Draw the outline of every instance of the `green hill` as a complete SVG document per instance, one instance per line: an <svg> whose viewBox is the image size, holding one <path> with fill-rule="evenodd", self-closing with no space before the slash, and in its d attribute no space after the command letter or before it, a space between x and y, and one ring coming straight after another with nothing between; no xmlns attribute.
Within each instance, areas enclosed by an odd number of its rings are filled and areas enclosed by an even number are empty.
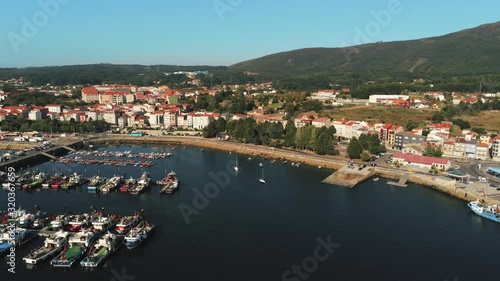
<svg viewBox="0 0 500 281"><path fill-rule="evenodd" d="M333 75L340 75L348 73L355 73L370 79L382 79L386 77L445 77L493 74L500 73L500 22L492 23L442 36L408 41L386 42L374 43L343 48L309 48L274 54L232 65L228 68L235 71L248 71L273 76L298 76L324 74Z"/></svg>

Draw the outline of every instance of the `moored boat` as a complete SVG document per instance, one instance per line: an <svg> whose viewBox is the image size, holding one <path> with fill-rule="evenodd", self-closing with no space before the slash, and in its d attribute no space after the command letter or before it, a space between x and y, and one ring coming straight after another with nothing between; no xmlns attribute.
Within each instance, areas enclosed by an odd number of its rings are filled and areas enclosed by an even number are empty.
<svg viewBox="0 0 500 281"><path fill-rule="evenodd" d="M129 232L131 228L135 227L142 219L142 210L141 212L137 211L136 210L132 216L128 216L122 217L118 223L116 225L115 229L118 234L125 234Z"/></svg>
<svg viewBox="0 0 500 281"><path fill-rule="evenodd" d="M135 184L136 184L137 180L132 178L130 178L124 181L123 185L120 187L120 191L123 192L129 192L129 190L133 189Z"/></svg>
<svg viewBox="0 0 500 281"><path fill-rule="evenodd" d="M60 231L46 238L44 242L44 245L34 250L27 256L22 259L28 264L34 265L56 254L62 250L67 241L69 234L63 231Z"/></svg>
<svg viewBox="0 0 500 281"><path fill-rule="evenodd" d="M88 214L84 214L82 215L73 215L69 217L67 226L67 230L71 232L77 232L82 230L88 228L90 223L89 220L90 218Z"/></svg>
<svg viewBox="0 0 500 281"><path fill-rule="evenodd" d="M500 207L496 205L487 204L483 204L478 201L468 202L468 207L476 214L487 219L500 223Z"/></svg>
<svg viewBox="0 0 500 281"><path fill-rule="evenodd" d="M120 185L122 178L119 176L114 176L103 185L100 189L101 192L103 193L107 193L112 191Z"/></svg>
<svg viewBox="0 0 500 281"><path fill-rule="evenodd" d="M107 233L98 240L90 249L87 253L87 255L80 263L81 267L92 268L96 268L105 261L108 257L119 249L120 244L121 240L121 236L111 233Z"/></svg>
<svg viewBox="0 0 500 281"><path fill-rule="evenodd" d="M36 238L38 235L36 231L32 231L22 228L16 228L12 230L7 230L0 235L0 255L1 255L9 251L12 247L16 247L21 246L30 241Z"/></svg>
<svg viewBox="0 0 500 281"><path fill-rule="evenodd" d="M124 238L124 242L123 242L127 248L128 249L133 249L139 246L149 237L155 226L151 224L150 224L146 221L142 221L142 222L131 230Z"/></svg>
<svg viewBox="0 0 500 281"><path fill-rule="evenodd" d="M143 172L141 176L137 181L137 182L133 187L132 189L129 189L129 193L132 194L136 195L141 193L146 189L148 188L150 184L150 180L149 175L147 172Z"/></svg>
<svg viewBox="0 0 500 281"><path fill-rule="evenodd" d="M85 254L92 244L95 236L94 232L90 231L83 231L81 232L75 233L69 237L68 243L64 245L63 251L49 263L54 267L70 267L81 258Z"/></svg>
<svg viewBox="0 0 500 281"><path fill-rule="evenodd" d="M66 190L71 188L76 187L82 184L82 177L81 175L77 173L73 173L69 178L67 182L62 185L61 188Z"/></svg>
<svg viewBox="0 0 500 281"><path fill-rule="evenodd" d="M180 183L180 182L176 176L176 172L172 171L171 172L167 174L166 178L161 181L165 183L165 185L160 191L160 193L172 193L176 190L177 190Z"/></svg>
<svg viewBox="0 0 500 281"><path fill-rule="evenodd" d="M95 175L97 176L92 177L88 186L87 187L88 191L97 191L99 186L100 186L105 183L107 179L98 175Z"/></svg>

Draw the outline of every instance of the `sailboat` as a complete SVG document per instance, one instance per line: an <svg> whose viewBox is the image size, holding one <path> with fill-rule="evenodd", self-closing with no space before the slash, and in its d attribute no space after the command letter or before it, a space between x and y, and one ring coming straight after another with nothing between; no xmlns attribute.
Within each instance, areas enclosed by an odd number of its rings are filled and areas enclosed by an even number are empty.
<svg viewBox="0 0 500 281"><path fill-rule="evenodd" d="M234 167L234 169L237 173L239 169L238 164L238 156L236 156L236 163Z"/></svg>
<svg viewBox="0 0 500 281"><path fill-rule="evenodd" d="M266 181L264 179L264 169L263 165L258 165L261 166L262 170L262 174L260 179L259 180L260 183L265 184L266 184Z"/></svg>

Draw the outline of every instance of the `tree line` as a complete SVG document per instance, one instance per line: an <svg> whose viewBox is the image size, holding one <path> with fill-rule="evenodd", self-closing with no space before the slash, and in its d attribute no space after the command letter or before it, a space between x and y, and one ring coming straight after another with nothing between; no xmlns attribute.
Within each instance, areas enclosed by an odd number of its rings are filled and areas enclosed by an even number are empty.
<svg viewBox="0 0 500 281"><path fill-rule="evenodd" d="M270 122L258 123L252 118L243 119L226 122L224 118L220 118L216 121L211 122L208 126L203 129L203 137L210 138L216 137L219 132L226 132L233 140L245 143L252 143L258 145L263 145L277 147L286 147L313 151L320 155L338 155L338 151L335 150L336 141L334 137L336 131L334 126L326 127L316 127L311 125L307 125L297 128L292 120L288 120L284 128L282 122Z"/></svg>

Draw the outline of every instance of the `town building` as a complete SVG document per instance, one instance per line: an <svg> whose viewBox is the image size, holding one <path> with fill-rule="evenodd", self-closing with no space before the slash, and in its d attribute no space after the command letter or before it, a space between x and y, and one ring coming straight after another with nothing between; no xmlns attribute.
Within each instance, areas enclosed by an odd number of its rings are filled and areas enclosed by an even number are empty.
<svg viewBox="0 0 500 281"><path fill-rule="evenodd" d="M435 168L440 170L445 171L450 168L451 164L449 160L444 158L439 158L424 156L408 154L398 152L393 155L393 163L398 163L402 165L409 166L414 166L427 169Z"/></svg>
<svg viewBox="0 0 500 281"><path fill-rule="evenodd" d="M425 136L417 135L405 132L399 132L395 134L394 149L398 150L402 150L405 147L410 144L420 144L424 142L425 142L426 138Z"/></svg>

